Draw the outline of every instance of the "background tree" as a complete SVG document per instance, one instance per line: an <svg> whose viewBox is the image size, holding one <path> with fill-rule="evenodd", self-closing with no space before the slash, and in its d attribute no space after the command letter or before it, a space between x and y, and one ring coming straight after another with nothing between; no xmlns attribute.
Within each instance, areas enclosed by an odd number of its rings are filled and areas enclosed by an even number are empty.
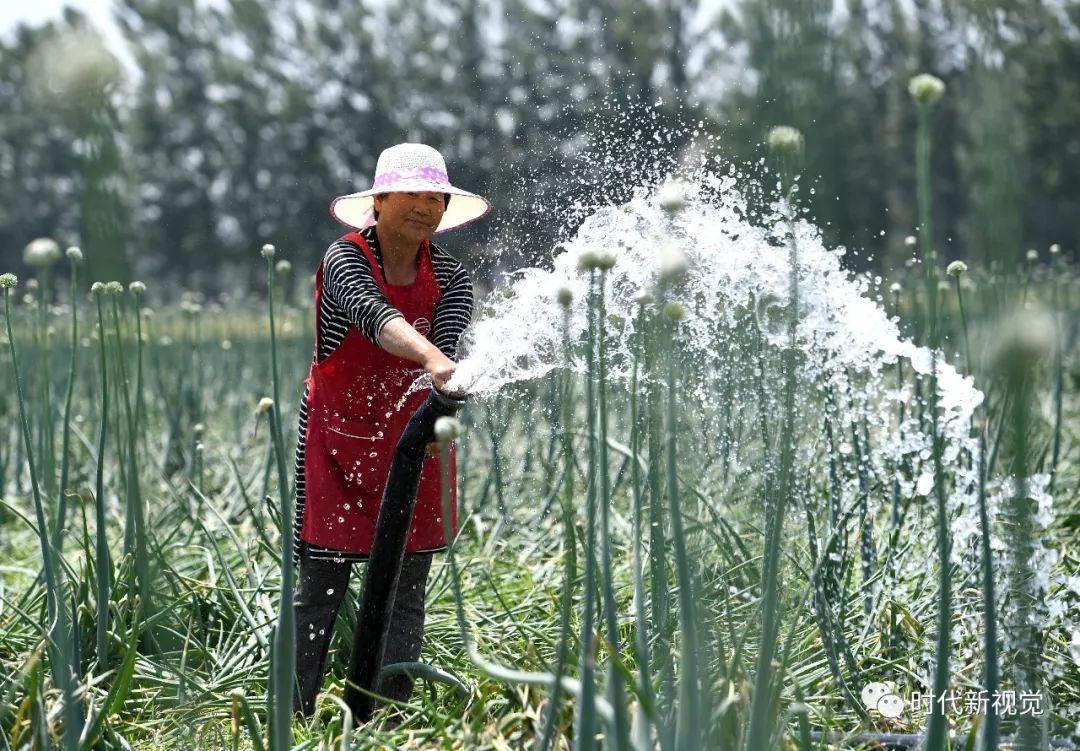
<svg viewBox="0 0 1080 751"><path fill-rule="evenodd" d="M90 273L102 278L127 279L128 273L126 242L129 224L127 214L129 186L118 141L121 135L115 101L121 81L120 65L82 15L68 8L60 20L35 29L20 27L11 46L0 45L0 96L6 116L0 122L0 236L5 251L15 257L28 240L38 236L52 236L65 243L81 243Z"/></svg>
<svg viewBox="0 0 1080 751"><path fill-rule="evenodd" d="M934 119L934 183L939 256L1016 262L1026 248L1059 243L1071 253L1080 241L1080 110L1080 9L1079 2L849 0L838 9L831 0L741 0L718 13L692 0L453 0L435 7L413 0L390 4L345 0L240 0L207 6L202 0L120 0L115 10L137 68L129 87L121 89L111 57L99 56L99 107L72 118L73 100L38 97L29 72L61 57L33 52L62 31L87 27L78 13L37 29L22 27L0 50L0 100L9 114L0 125L0 235L6 268L19 269L18 251L32 237L49 234L88 246L89 278L128 277L126 248L133 248L134 271L165 289L179 285L214 292L259 287L251 249L271 240L305 270L341 230L326 210L332 196L367 187L380 149L401 139L427 140L445 153L457 181L494 199L492 218L455 234L448 242L486 277L549 257L550 248L598 204L625 200L634 186L704 148L722 159L755 165L770 126L790 123L806 134L806 165L801 200L829 243L851 247L850 263L888 269L910 256L901 239L914 231L913 117L905 83L915 71L933 71L950 85ZM750 184L751 209L763 199Z"/></svg>

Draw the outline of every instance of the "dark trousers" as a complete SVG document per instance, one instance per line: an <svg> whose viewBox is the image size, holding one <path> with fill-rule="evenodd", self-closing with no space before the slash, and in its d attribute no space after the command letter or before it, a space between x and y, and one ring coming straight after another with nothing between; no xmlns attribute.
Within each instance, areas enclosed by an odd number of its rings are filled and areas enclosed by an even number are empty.
<svg viewBox="0 0 1080 751"><path fill-rule="evenodd" d="M296 589L293 602L296 624L296 665L298 688L293 709L309 717L314 711L316 697L323 680L326 658L334 623L348 587L352 566L350 561L317 560L310 557L307 547L303 546L300 554ZM424 630L426 581L433 557L431 553L405 554L387 637L384 665L400 662L415 662L419 658ZM379 695L398 701L407 701L412 691L412 679L402 673L381 680L378 690Z"/></svg>

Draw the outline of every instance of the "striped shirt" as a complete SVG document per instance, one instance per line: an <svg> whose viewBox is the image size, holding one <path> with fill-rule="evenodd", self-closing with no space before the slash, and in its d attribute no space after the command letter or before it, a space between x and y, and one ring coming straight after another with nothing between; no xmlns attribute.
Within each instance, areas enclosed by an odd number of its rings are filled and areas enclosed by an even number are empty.
<svg viewBox="0 0 1080 751"><path fill-rule="evenodd" d="M350 328L354 327L373 344L379 346L379 333L386 323L396 318L403 318L402 314L390 304L377 285L368 259L354 242L338 239L328 248L323 259L323 283L320 307L316 312L320 346L314 356L316 362L320 362L330 355L344 339ZM431 243L433 271L440 290L440 297L435 306L432 341L449 359L457 361L459 340L472 317L474 303L472 282L463 265L435 243ZM312 559L357 561L366 559L366 554L335 550L302 542L300 537L306 500L304 469L305 443L308 414L308 394L306 386L299 410L298 437L295 456L296 508L294 527L294 561L298 563L301 544L306 545ZM382 270L383 262L374 226L360 231Z"/></svg>

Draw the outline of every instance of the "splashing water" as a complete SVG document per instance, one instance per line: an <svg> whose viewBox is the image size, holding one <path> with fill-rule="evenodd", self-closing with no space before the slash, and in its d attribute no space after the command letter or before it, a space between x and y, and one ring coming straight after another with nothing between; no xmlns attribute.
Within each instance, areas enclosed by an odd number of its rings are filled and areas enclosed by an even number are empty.
<svg viewBox="0 0 1080 751"><path fill-rule="evenodd" d="M786 312L789 301L789 226L778 204L751 222L741 173L704 160L686 180L686 206L674 216L663 211L656 190L642 184L623 205L608 205L593 212L555 251L548 269L529 267L512 272L484 302L484 309L465 334L462 359L449 386L481 399L496 398L505 387L541 377L564 364L568 345L574 372L585 373L586 365L578 346L587 333L588 276L577 264L584 252L615 251L615 264L606 275L608 379L611 386L628 385L633 359L631 347L640 317L638 291L657 292L661 252L667 242L675 244L689 259L689 273L673 294L686 310L679 337L683 405L693 405L694 418L714 428L720 421L714 416L732 405L756 404L763 391L754 389L758 362L755 345L746 343L751 328L759 329L766 354L774 358L787 346ZM826 247L816 226L798 219L791 228L798 250L799 319L797 324L799 453L809 484L827 485L825 454L837 451L850 470L839 482L837 507L849 508L868 494L871 518L887 516L889 488L918 506L933 504L932 440L912 378L898 379L897 368L917 374L924 398L936 362L940 431L943 441L952 558L959 572L977 570L979 530L976 461L978 446L971 430L972 418L984 397L971 378L960 373L943 357L902 337L897 324L871 296L870 281L843 268L844 249ZM872 590L898 593L897 584L924 576L931 560L910 556L897 560ZM734 476L760 475L766 456L734 446ZM935 525L906 522L903 534L923 552L935 550ZM831 419L839 444L823 447L822 424ZM999 499L990 499L992 534L1000 535ZM568 312L557 302L557 292L566 287L574 297ZM1047 621L1061 618L1061 602L1039 612ZM927 651L920 659L927 685L934 656ZM724 439L698 446L699 451L721 452ZM774 411L778 406L779 380L766 397ZM853 450L850 437L861 430L868 444ZM704 487L718 481L715 475L698 479ZM1048 596L1049 582L1038 582L1043 597Z"/></svg>
<svg viewBox="0 0 1080 751"><path fill-rule="evenodd" d="M571 120L560 147L543 150L531 164L544 166L540 173L515 174L503 199L512 209L493 216L479 261L486 276L499 280L495 289L484 297L459 351L465 353L448 388L471 393L474 402L501 402L521 384L543 378L567 363L579 375L587 370L582 344L587 332L589 277L577 264L585 252L614 252L615 265L605 274L607 374L611 422L626 430L626 394L642 310L636 293L649 290L657 300L644 308L651 314L663 304L657 288L662 250L672 243L688 256L689 274L670 294L687 310L675 342L665 342L663 357L673 357L679 368L680 459L694 462L690 485L730 507L719 509L736 526L740 510L759 515L762 485L773 461L758 425L773 433L781 424L781 355L788 345L789 228L797 245L799 299L796 416L797 485L785 532L793 541L825 507L855 511L861 501L876 536L892 522L902 535L893 560L870 549L869 556L879 568L859 591L908 606L927 602L911 590L937 567L932 440L925 412L931 369L935 365L955 593L978 584L979 540L977 445L970 426L984 395L942 355L908 341L874 295L869 279L843 268L845 249L825 247L820 230L804 219L789 225L779 204L761 209L769 180L758 180L760 165L747 171L709 159L688 166L697 146L716 154L708 129L683 112L661 114L656 106L608 103L595 124ZM954 600L956 634L969 629L967 657L980 651L981 612L971 598ZM1011 486L1007 478L989 478L991 543L1001 558L1005 544L1000 510ZM663 211L656 187L672 173L685 178L686 206L674 216ZM935 661L931 638L913 643L914 673L927 688ZM1064 594L1049 602L1049 581L1033 582L1048 604L1032 612L1045 623L1064 619ZM845 555L863 553L848 543L865 537L849 515L843 522ZM1050 503L1040 477L1030 483L1045 517ZM559 218L537 230L520 221L521 214ZM524 430L530 430L529 407L513 402ZM998 611L1004 623L1011 605L998 588ZM573 302L567 311L557 300L557 291L570 289ZM896 522L896 497L909 504L910 514ZM1034 557L1041 567L1050 561L1038 537ZM862 645L877 619L864 618ZM514 449L508 441L500 456L512 462ZM922 608L923 627L932 628L932 615ZM422 377L408 391L426 388L430 380ZM830 478L833 461L841 468Z"/></svg>
<svg viewBox="0 0 1080 751"><path fill-rule="evenodd" d="M568 331L571 343L585 337L587 277L577 266L583 252L615 250L615 265L607 274L609 379L625 382L630 372L632 338L637 315L636 291L656 289L660 251L665 243L674 243L689 257L690 271L677 296L688 312L681 326L686 362L700 364L686 385L692 403L714 407L716 370L738 354L724 347L723 338L744 332L750 313L759 321L766 344L775 351L787 345L782 313L789 299L789 258L784 235L785 224L778 207L759 225L746 219L745 203L733 167L721 174L704 163L688 180L685 208L672 218L662 209L656 192L642 186L625 205L603 207L588 218L553 260L552 271L529 267L514 273L508 286L488 297L486 310L465 334L466 353L449 385L480 396L492 395L508 384L539 377L564 363L563 309L556 300L556 291L565 287L574 292ZM863 419L880 434L868 463L882 472L914 457L922 472L913 480L899 477L903 494L929 495L933 486L929 468L930 436L913 416L897 419L898 405L912 401L911 388L895 388L885 376L901 357L918 374L930 373L932 353L901 337L895 322L868 295L868 282L841 267L842 249L827 249L813 224L795 221L794 236L799 248L799 317L797 337L802 356L799 383L816 385L814 398L802 397L799 409L807 419L825 391L848 396L857 387L861 403L845 417L854 425ZM974 470L955 459L977 447L969 434L970 419L983 397L970 377L961 375L939 354L937 362L941 430L945 439L945 463L954 469L952 508L959 513L955 531L975 535ZM586 364L578 357L572 367L582 373Z"/></svg>
<svg viewBox="0 0 1080 751"><path fill-rule="evenodd" d="M482 399L494 397L507 385L540 377L564 364L564 310L555 297L561 287L573 291L568 333L571 346L586 337L588 276L577 267L582 253L615 250L616 262L606 276L607 325L611 384L627 384L632 362L631 342L639 317L638 290L656 291L663 244L674 243L689 257L689 273L675 294L688 313L680 326L685 402L701 416L720 410L718 382L728 378L732 403L757 400L751 384L752 359L727 341L745 335L752 318L759 326L767 350L775 355L788 345L784 314L789 301L788 226L776 205L764 220L751 223L735 169L719 170L704 164L687 181L686 207L674 216L664 213L656 191L640 186L624 205L602 207L587 218L551 259L551 270L529 267L509 274L505 284L486 298L485 309L466 333L463 358L450 385ZM897 384L896 365L922 376L924 394L933 360L931 352L902 337L895 322L871 296L868 280L842 268L843 249L826 248L816 227L799 219L793 225L799 260L799 421L811 428L799 441L808 445L819 442L827 411L841 437L865 428L873 437L861 463L878 487L889 488L895 481L901 497L931 502L933 489L931 433L917 413L911 378ZM975 461L978 446L970 431L972 416L984 397L970 378L959 373L939 352L936 359L939 396L939 428L943 437L954 560L968 564L977 559L978 522ZM924 523L904 530L926 552L934 549L934 525ZM892 584L926 569L927 559L898 561ZM845 507L862 493L854 470L844 478L840 489ZM760 454L749 462L736 460L736 472L755 472L764 459ZM874 494L872 514L882 514L888 490ZM830 412L823 406L828 393L844 402L844 408ZM808 473L823 478L825 463L809 461ZM572 369L584 373L586 364L575 348ZM841 438L839 453L851 454L849 439Z"/></svg>
<svg viewBox="0 0 1080 751"><path fill-rule="evenodd" d="M512 273L510 287L488 299L489 310L466 332L464 357L450 385L478 395L489 394L510 383L536 378L561 365L563 354L563 313L555 294L563 286L574 294L569 334L572 340L585 336L587 275L578 269L578 260L585 251L616 250L616 263L607 276L609 318L619 321L622 336L608 338L614 362L624 364L609 374L616 378L628 376L629 346L636 314L635 292L655 289L659 271L659 251L665 243L674 243L689 257L691 273L679 296L689 313L682 325L692 348L709 355L715 313L749 308L754 300L766 307L785 306L788 299L788 253L778 228L752 225L746 218L734 171L721 176L702 168L688 185L687 206L672 220L660 207L656 193L640 187L626 205L605 207L589 217L555 257L553 271L529 268ZM814 226L802 220L795 225L799 252L800 317L798 331L807 377L854 368L875 375L904 356L918 373L929 374L932 353L901 338L895 322L867 294L867 282L840 267L843 250L827 250ZM940 400L946 424L966 424L983 397L972 382L938 357ZM765 332L769 345L784 346L787 334L779 327Z"/></svg>

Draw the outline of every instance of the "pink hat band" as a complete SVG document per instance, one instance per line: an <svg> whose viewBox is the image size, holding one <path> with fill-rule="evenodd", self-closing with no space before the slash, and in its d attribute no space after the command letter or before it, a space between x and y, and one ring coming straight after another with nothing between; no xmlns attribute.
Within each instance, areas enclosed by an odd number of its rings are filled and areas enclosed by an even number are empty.
<svg viewBox="0 0 1080 751"><path fill-rule="evenodd" d="M388 171L378 175L373 182L373 188L377 189L403 182L418 181L425 181L441 185L449 185L448 176L446 172L430 166L416 168L407 170Z"/></svg>

